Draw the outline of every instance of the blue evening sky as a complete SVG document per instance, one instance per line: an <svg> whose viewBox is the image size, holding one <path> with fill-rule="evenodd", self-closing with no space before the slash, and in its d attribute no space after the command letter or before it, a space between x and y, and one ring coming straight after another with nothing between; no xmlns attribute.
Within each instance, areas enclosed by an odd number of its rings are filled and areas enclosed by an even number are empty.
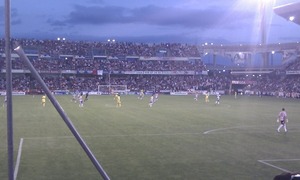
<svg viewBox="0 0 300 180"><path fill-rule="evenodd" d="M202 44L206 42L217 44L260 44L260 0L36 0L11 0L11 37L15 38L46 39L55 39L58 37L63 37L69 40L107 41L107 39L114 39L117 41L154 43L167 42L173 42L195 44ZM288 21L277 15L272 10L273 7L290 3L297 2L297 0L268 0L267 7L267 43L279 43L300 41L300 26ZM4 0L1 0L0 6L0 37L4 39Z"/></svg>

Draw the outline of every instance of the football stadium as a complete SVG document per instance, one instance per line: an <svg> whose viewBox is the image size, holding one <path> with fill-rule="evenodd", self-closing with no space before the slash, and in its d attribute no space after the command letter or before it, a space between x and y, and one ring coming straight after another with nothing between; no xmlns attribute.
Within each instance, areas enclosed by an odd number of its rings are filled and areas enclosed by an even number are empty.
<svg viewBox="0 0 300 180"><path fill-rule="evenodd" d="M262 34L262 43L254 45L218 45L207 43L194 45L177 43L142 43L109 41L105 42L75 41L60 39L11 39L12 49L7 53L7 39L0 39L0 100L1 134L0 179L29 180L87 180L101 179L124 180L214 180L269 180L283 173L300 173L300 159L298 137L300 133L299 105L300 91L300 42L267 44ZM274 8L274 14L291 21L290 16L299 17L300 3L296 3ZM11 91L7 90L10 83L7 77L11 77ZM299 19L295 18L294 23L299 24ZM8 65L7 56L11 61ZM284 117L279 114L285 113Z"/></svg>

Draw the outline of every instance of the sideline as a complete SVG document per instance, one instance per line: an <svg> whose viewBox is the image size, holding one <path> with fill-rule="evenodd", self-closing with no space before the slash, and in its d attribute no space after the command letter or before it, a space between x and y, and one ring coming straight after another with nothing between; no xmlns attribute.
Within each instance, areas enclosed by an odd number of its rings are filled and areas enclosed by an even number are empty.
<svg viewBox="0 0 300 180"><path fill-rule="evenodd" d="M280 162L296 161L300 161L300 159L275 159L271 160L259 160L257 161L266 165L280 170L286 172L292 172L288 170L287 170L271 164L266 162L278 162L282 161Z"/></svg>
<svg viewBox="0 0 300 180"><path fill-rule="evenodd" d="M20 141L18 153L16 164L14 172L14 180L18 179L17 178L18 170L19 168L21 155L23 142L25 140L22 138L21 137Z"/></svg>

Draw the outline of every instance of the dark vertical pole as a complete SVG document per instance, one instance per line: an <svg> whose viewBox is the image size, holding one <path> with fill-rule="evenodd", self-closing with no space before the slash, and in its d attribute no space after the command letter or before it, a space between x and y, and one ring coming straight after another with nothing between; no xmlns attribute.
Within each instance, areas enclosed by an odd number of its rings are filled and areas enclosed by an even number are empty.
<svg viewBox="0 0 300 180"><path fill-rule="evenodd" d="M273 64L274 52L272 50L271 59L271 66L273 66Z"/></svg>
<svg viewBox="0 0 300 180"><path fill-rule="evenodd" d="M13 122L12 101L12 86L11 57L11 51L10 30L10 0L5 0L5 46L6 66L6 86L7 106L7 135L8 155L8 178L9 180L13 180L14 178L14 168L13 147Z"/></svg>
<svg viewBox="0 0 300 180"><path fill-rule="evenodd" d="M41 86L55 108L65 122L68 127L75 137L85 152L101 175L104 180L110 180L108 176L95 157L89 148L86 144L77 130L65 112L62 108L59 103L54 97L47 86L33 66L30 61L25 54L22 48L20 46L14 49L16 53L17 53L27 66L27 67L31 72L31 73L35 78Z"/></svg>

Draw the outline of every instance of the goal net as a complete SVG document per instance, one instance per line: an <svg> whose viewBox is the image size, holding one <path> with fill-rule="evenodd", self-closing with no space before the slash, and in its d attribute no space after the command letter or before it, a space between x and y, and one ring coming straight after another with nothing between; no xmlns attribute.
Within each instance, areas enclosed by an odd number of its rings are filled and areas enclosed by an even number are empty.
<svg viewBox="0 0 300 180"><path fill-rule="evenodd" d="M106 95L119 93L120 94L127 94L127 85L99 85L98 88L98 93L96 94L101 95Z"/></svg>

